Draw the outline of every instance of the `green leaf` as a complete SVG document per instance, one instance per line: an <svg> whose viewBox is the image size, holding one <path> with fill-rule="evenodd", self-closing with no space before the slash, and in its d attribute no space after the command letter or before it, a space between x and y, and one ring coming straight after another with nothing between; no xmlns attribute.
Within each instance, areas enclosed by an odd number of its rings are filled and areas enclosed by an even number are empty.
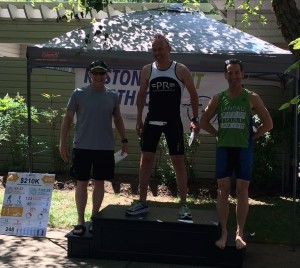
<svg viewBox="0 0 300 268"><path fill-rule="evenodd" d="M300 42L300 37L290 42L289 45L294 45Z"/></svg>
<svg viewBox="0 0 300 268"><path fill-rule="evenodd" d="M287 70L286 69L284 73L286 73L284 74L288 73L297 68L300 67L300 60L298 60L298 61L290 66L289 66Z"/></svg>
<svg viewBox="0 0 300 268"><path fill-rule="evenodd" d="M42 93L41 95L46 98L49 99L50 99L50 95L47 93Z"/></svg>
<svg viewBox="0 0 300 268"><path fill-rule="evenodd" d="M284 103L284 104L280 106L279 110L283 110L289 108L290 107L290 103Z"/></svg>
<svg viewBox="0 0 300 268"><path fill-rule="evenodd" d="M295 97L291 100L290 101L291 104L295 105L300 102L300 95L299 95Z"/></svg>
<svg viewBox="0 0 300 268"><path fill-rule="evenodd" d="M293 50L299 50L300 48L300 42L296 44L295 44L293 48L295 49Z"/></svg>

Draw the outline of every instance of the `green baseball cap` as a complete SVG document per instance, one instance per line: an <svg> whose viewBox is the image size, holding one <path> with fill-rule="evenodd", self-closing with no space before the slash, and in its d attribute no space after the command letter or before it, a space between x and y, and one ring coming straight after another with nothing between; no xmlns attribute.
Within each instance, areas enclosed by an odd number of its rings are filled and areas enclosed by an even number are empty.
<svg viewBox="0 0 300 268"><path fill-rule="evenodd" d="M95 72L97 70L101 69L105 71L107 71L108 68L105 62L98 60L94 61L90 64L90 70L91 72Z"/></svg>

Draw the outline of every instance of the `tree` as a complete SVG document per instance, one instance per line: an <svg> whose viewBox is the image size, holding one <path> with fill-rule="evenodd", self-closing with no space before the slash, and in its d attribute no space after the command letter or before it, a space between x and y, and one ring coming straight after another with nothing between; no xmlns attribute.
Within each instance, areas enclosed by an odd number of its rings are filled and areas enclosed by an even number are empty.
<svg viewBox="0 0 300 268"><path fill-rule="evenodd" d="M238 1L234 0L225 0L225 6L227 9L231 9L235 7L235 3L241 2L238 8L245 9L245 13L243 17L246 23L250 15L258 16L260 21L264 24L268 22L267 21L264 16L261 16L260 12L262 4L267 1L272 2L272 6L276 17L278 26L281 29L282 35L289 46L290 51L300 60L300 50L296 48L300 45L300 23L299 25L300 17L300 13L295 0L258 0L254 1L246 0L242 0Z"/></svg>
<svg viewBox="0 0 300 268"><path fill-rule="evenodd" d="M300 17L300 13L298 8L297 8L295 0L272 0L272 4L278 24L281 30L283 36L285 40L289 45L291 52L300 60L300 50L295 48L300 42L299 38L300 36L300 23L299 25Z"/></svg>

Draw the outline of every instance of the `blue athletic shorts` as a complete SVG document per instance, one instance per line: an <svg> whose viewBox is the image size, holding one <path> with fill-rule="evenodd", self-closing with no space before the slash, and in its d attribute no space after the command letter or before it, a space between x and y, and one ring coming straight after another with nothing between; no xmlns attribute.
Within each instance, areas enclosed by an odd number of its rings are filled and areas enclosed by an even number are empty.
<svg viewBox="0 0 300 268"><path fill-rule="evenodd" d="M233 177L237 179L241 179L245 180L250 181L252 176L253 162L253 143L251 142L248 148L230 147L217 147L216 154L216 175L217 179L228 177Z"/></svg>
<svg viewBox="0 0 300 268"><path fill-rule="evenodd" d="M157 146L161 136L163 132L164 133L167 143L170 155L184 155L184 148L183 127L182 122L180 118L176 120L172 121L165 122L157 121L151 121L146 118L141 136L140 142L141 150L144 152L156 152Z"/></svg>
<svg viewBox="0 0 300 268"><path fill-rule="evenodd" d="M71 168L71 174L76 180L85 181L91 179L98 180L104 180L111 181L114 177L114 170L115 166L114 151L112 150L97 150L79 149L73 148L72 157L73 164Z"/></svg>

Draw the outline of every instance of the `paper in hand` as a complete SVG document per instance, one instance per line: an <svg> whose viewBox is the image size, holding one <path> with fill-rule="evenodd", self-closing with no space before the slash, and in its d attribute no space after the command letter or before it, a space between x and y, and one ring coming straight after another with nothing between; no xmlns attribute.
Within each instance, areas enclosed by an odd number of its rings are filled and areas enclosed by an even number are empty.
<svg viewBox="0 0 300 268"><path fill-rule="evenodd" d="M121 155L122 151L121 150L119 151L114 154L115 160L115 164L119 162L125 158L125 156L126 158L128 154L124 152L123 155Z"/></svg>
<svg viewBox="0 0 300 268"><path fill-rule="evenodd" d="M190 147L194 139L195 133L193 130L192 131L189 138L188 144Z"/></svg>

